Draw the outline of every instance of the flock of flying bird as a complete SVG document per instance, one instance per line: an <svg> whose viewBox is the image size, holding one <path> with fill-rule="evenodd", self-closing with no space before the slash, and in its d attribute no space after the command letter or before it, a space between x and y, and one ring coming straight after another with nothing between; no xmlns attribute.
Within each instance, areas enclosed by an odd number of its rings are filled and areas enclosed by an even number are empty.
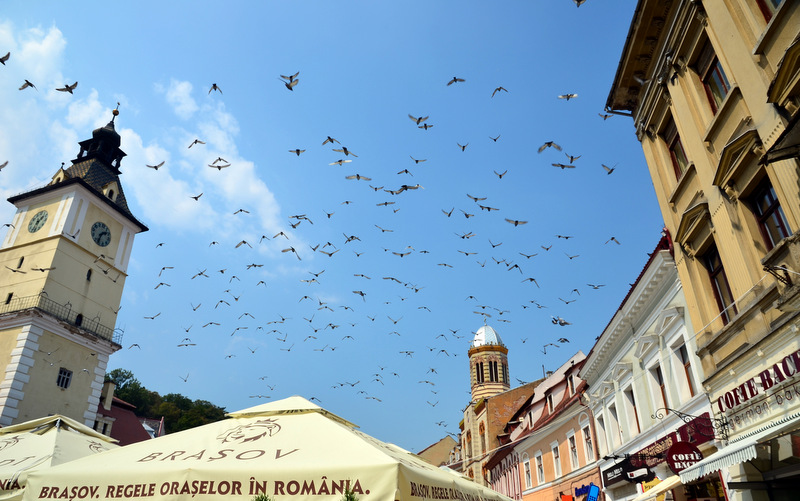
<svg viewBox="0 0 800 501"><path fill-rule="evenodd" d="M345 231L333 242L328 235L312 244L304 243L314 237L310 228L336 224L338 209L318 214L298 214L289 216L284 230L252 240L243 239L235 243L211 241L204 253L226 245L242 253L249 262L233 264L228 254L203 269L186 269L174 262L153 271L153 311L142 319L157 324L168 316L180 319L182 332L172 333L175 348L183 354L208 341L208 332L246 339L218 356L225 361L265 353L270 357L317 353L351 353L353 343L364 343L355 327L362 323L383 338L376 349L393 349L395 357L386 359L375 354L373 365L363 362L362 377L333 383L331 389L349 391L355 396L381 403L398 381L415 381L427 406L438 406L437 376L448 359L460 357L460 371L466 372L466 351L473 334L454 327L440 332L425 332L425 326L403 324L408 309L429 313L435 310L435 297L422 302L427 285L403 278L402 266L409 256L433 253L410 245L402 247L375 246L370 240L404 229L375 223L376 235L358 235ZM503 242L488 238L489 247L471 244L488 236L461 229L448 238L457 244L466 246L455 250L471 261L470 265L505 270L510 280L540 289L539 280L523 271L539 253L562 252L568 263L581 256L568 252L572 235L552 235L559 245L549 242L534 249L513 249L510 254L486 257L486 251L500 253ZM268 276L258 271L266 265L255 261L265 256L264 245L296 258L297 267L322 260L328 265L299 272L298 281L304 289L293 298L304 310L300 318L285 317L256 299L260 289L271 287ZM403 198L426 189L419 183L372 184L374 174L349 173L343 176L346 181L365 182L364 192L381 199L373 205L398 213ZM468 224L474 217L495 217L500 208L489 197L464 193L471 204L441 208L440 218L462 218ZM326 269L335 266L347 269L353 277L345 286L354 304L341 299L330 301L314 291L325 279ZM483 322L510 322L506 316L511 310L480 302L474 294L462 299ZM183 311L161 313L157 297L179 287L184 295L188 289L196 294ZM327 165L340 167L355 163L360 156L331 135L321 138L321 145L339 155ZM382 253L397 259L379 274L358 269L358 258L367 253ZM567 160L551 162L553 167L572 170L582 155L567 154L557 142L548 139L538 149L538 153L562 152ZM269 399L280 385L267 381L278 378L269 373L251 384L250 399ZM546 305L532 298L520 305L523 310L549 308L551 323L559 328L570 327L569 315L558 316L555 304ZM581 288L597 292L605 285L588 283L557 296L563 309L581 298ZM401 367L404 360L425 358L426 371L407 374ZM435 127L429 116L408 114L408 118L424 133ZM278 77L288 91L301 90L299 72ZM220 171L237 167L221 157L206 162L206 167ZM542 353L570 342L567 337L559 336L541 345ZM437 255L435 266L443 270L455 267L450 257ZM502 216L502 220L520 231L529 220ZM96 264L108 279L113 260L105 256ZM191 382L195 366L176 375L183 383ZM159 242L152 251L138 245L136 252L156 252L174 242ZM428 166L428 159L411 156L413 168ZM308 149L291 146L285 151L298 158ZM489 98L510 94L504 86L495 87ZM254 217L247 208L239 208L232 214L242 218ZM78 81L55 90L72 94L77 89ZM207 142L197 137L186 148L203 148ZM466 78L452 77L445 85L466 85ZM555 96L567 102L579 98L576 92ZM503 182L509 171L492 170L498 182ZM206 93L224 95L220 86L214 82ZM32 82L25 80L18 90L37 89ZM407 167L394 175L414 177L414 172ZM158 172L167 161L144 166ZM126 345L128 350L144 350L138 342ZM466 152L470 142L456 143L461 152ZM607 174L612 174L617 166L601 165ZM199 204L204 192L190 196ZM612 236L604 244L621 244ZM346 207L356 202L342 200L339 206ZM344 264L338 263L345 251L348 255ZM488 136L496 144L501 135ZM310 400L322 403L321 398L311 395ZM11 53L0 58L4 66ZM447 428L444 420L434 424ZM599 114L604 122L611 116ZM525 344L529 339L520 337L519 342ZM578 7L585 1L574 0ZM109 307L116 316L119 310Z"/></svg>

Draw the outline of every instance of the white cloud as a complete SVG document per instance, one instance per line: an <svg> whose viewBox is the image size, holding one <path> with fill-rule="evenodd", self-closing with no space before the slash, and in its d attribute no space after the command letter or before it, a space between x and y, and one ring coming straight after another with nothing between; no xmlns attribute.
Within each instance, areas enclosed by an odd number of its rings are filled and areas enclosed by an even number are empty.
<svg viewBox="0 0 800 501"><path fill-rule="evenodd" d="M154 229L160 226L178 231L212 235L214 240L247 240L256 245L262 235L271 236L285 228L275 196L259 176L256 162L240 157L236 141L240 126L235 117L225 110L224 103L217 100L200 104L192 97L193 87L191 83L172 78L167 88L155 84L156 91L185 123L158 137L148 138L143 130L117 127L122 139L121 147L127 155L122 162L122 183L135 214ZM3 70L12 85L0 86L0 102L6 103L0 110L0 163L9 159L9 166L2 171L3 182L0 186L0 194L5 198L18 192L40 186L47 182L62 162L69 163L78 153L78 141L90 137L91 130L106 124L111 116L111 107L102 104L109 99L87 85L82 83L74 95L55 91L55 87L67 83L59 70L66 65L66 41L60 30L36 28L18 31L8 22L0 25L0 40L7 41L12 53L9 63ZM278 256L284 242L269 242L255 248ZM226 159L232 166L221 171L207 167L218 157ZM29 89L20 92L14 82L22 83L26 78L37 84L39 92ZM0 210L0 220L10 220L14 209L6 203ZM186 148L196 138L203 140L207 144ZM240 207L250 212L245 215L232 215ZM146 168L162 161L165 165L157 170ZM128 102L125 95L113 97L114 101ZM293 245L302 252L303 242L295 241ZM203 192L198 201L191 198Z"/></svg>
<svg viewBox="0 0 800 501"><path fill-rule="evenodd" d="M157 87L157 90L162 90L165 94L167 103L171 105L176 115L185 120L189 119L198 109L198 105L191 96L193 88L192 84L186 81L180 81L172 79L168 88L165 90L161 87Z"/></svg>

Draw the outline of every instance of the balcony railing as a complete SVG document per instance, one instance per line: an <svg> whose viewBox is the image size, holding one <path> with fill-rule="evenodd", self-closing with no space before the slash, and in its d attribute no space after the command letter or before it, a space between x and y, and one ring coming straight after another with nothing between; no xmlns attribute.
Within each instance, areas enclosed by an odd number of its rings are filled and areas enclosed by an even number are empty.
<svg viewBox="0 0 800 501"><path fill-rule="evenodd" d="M42 295L15 298L6 303L0 304L0 315L15 312L31 309L36 309L46 313L58 319L68 323L95 336L121 345L122 337L122 333L99 323L99 319L85 319L82 314L72 310L71 304L62 305Z"/></svg>

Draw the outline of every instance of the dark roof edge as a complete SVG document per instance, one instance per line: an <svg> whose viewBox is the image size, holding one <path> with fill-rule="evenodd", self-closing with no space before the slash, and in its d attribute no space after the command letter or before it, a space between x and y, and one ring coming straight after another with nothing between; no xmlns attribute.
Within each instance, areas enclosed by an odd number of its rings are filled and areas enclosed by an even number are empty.
<svg viewBox="0 0 800 501"><path fill-rule="evenodd" d="M613 104L613 97L622 69L622 63L624 56L628 53L635 29L636 22L642 10L645 0L638 0L634 13L632 17L628 33L625 41L618 65L606 103L605 108L608 111L614 111Z"/></svg>

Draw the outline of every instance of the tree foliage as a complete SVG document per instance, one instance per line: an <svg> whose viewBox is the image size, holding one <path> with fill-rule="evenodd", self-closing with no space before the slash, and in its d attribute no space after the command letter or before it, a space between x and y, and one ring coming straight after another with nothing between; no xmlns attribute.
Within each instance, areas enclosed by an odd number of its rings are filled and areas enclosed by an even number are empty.
<svg viewBox="0 0 800 501"><path fill-rule="evenodd" d="M115 369L106 373L106 380L114 382L116 386L115 397L135 406L134 413L139 417L145 417L155 419L164 418L166 433L172 433L221 420L225 418L225 409L215 405L205 400L192 400L186 396L176 393L170 393L163 396L144 387L135 377L131 371L123 369Z"/></svg>

